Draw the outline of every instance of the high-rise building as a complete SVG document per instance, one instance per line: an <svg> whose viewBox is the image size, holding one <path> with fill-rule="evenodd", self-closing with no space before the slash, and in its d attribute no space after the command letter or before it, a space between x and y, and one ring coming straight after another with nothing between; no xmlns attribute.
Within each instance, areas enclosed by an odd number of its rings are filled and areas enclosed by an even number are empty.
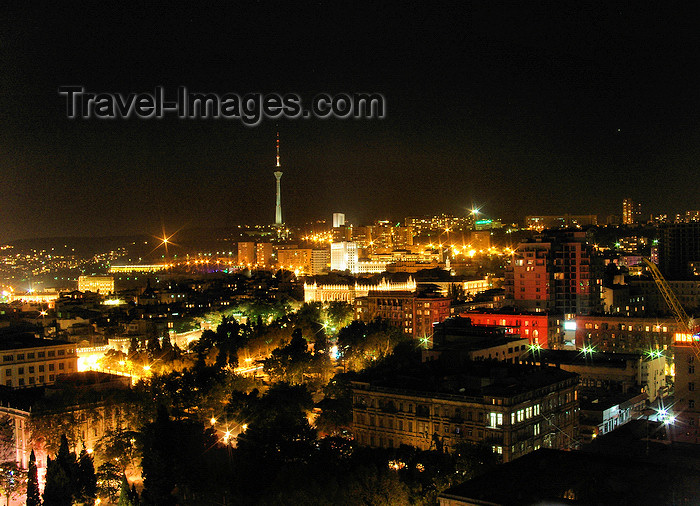
<svg viewBox="0 0 700 506"><path fill-rule="evenodd" d="M691 335L679 333L676 336L676 345L674 349L675 377L674 388L676 403L672 409L678 419L672 428L674 432L672 438L673 442L680 442L700 444L700 435L699 431L700 425L700 381L696 381L695 369L698 362L697 352L693 348L699 344L692 341L700 338L699 334Z"/></svg>
<svg viewBox="0 0 700 506"><path fill-rule="evenodd" d="M327 273L330 267L330 251L329 247L324 249L313 249L311 255L311 275L318 275L322 274Z"/></svg>
<svg viewBox="0 0 700 506"><path fill-rule="evenodd" d="M622 223L625 225L631 225L639 222L641 218L641 203L635 203L631 198L627 198L623 200L623 208Z"/></svg>
<svg viewBox="0 0 700 506"><path fill-rule="evenodd" d="M251 266L255 264L255 260L256 246L254 242L238 242L238 264L245 266Z"/></svg>
<svg viewBox="0 0 700 506"><path fill-rule="evenodd" d="M665 277L672 280L690 279L695 276L696 267L700 264L700 222L696 221L685 223L678 223L663 225L659 228L659 268Z"/></svg>
<svg viewBox="0 0 700 506"><path fill-rule="evenodd" d="M539 311L551 311L567 314L587 314L598 309L600 302L600 288L602 284L602 267L591 246L585 242L585 233L576 231L536 237L533 241L520 243L513 254L511 264L506 271L506 296L520 309Z"/></svg>
<svg viewBox="0 0 700 506"><path fill-rule="evenodd" d="M311 274L312 256L312 249L308 248L293 248L291 249L279 249L277 252L278 267L282 269L287 269L297 271L301 274Z"/></svg>
<svg viewBox="0 0 700 506"><path fill-rule="evenodd" d="M331 270L345 271L347 270L353 273L357 273L358 254L357 245L355 242L342 241L344 242L332 243L331 246Z"/></svg>
<svg viewBox="0 0 700 506"><path fill-rule="evenodd" d="M268 267L272 265L272 261L273 251L271 243L256 243L256 262L257 266L262 267Z"/></svg>
<svg viewBox="0 0 700 506"><path fill-rule="evenodd" d="M340 227L345 225L345 215L342 213L333 213L332 220L333 224L333 228L335 228Z"/></svg>

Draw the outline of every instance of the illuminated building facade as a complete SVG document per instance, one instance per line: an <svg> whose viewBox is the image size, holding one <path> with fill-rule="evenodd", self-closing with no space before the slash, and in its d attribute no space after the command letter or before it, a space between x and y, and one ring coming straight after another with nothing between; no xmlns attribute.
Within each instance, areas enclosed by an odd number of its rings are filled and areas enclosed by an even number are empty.
<svg viewBox="0 0 700 506"><path fill-rule="evenodd" d="M423 297L411 292L391 291L370 291L366 297L356 297L354 302L355 318L368 323L378 317L396 327L402 329L403 332L416 338L430 337L433 333L433 325L441 322L450 317L450 305L451 299L446 297Z"/></svg>
<svg viewBox="0 0 700 506"><path fill-rule="evenodd" d="M541 313L535 313L523 312L519 313L495 311L476 310L460 314L460 316L470 319L473 325L490 326L496 325L504 328L506 335L518 336L528 339L531 344L545 348L549 347L549 341L556 342L556 338L559 331L558 323L562 317Z"/></svg>
<svg viewBox="0 0 700 506"><path fill-rule="evenodd" d="M156 272L164 270L168 268L168 265L164 264L142 264L138 265L111 265L108 272L111 273L143 273Z"/></svg>
<svg viewBox="0 0 700 506"><path fill-rule="evenodd" d="M50 308L54 308L56 301L60 295L58 292L40 292L20 293L12 292L8 297L9 302L15 302L17 301L32 305L37 305L41 306L45 305Z"/></svg>
<svg viewBox="0 0 700 506"><path fill-rule="evenodd" d="M520 243L513 253L511 264L507 267L505 280L506 298L512 300L514 305L521 309L532 311L547 311L568 314L588 314L598 310L600 306L600 288L602 284L602 265L591 246L585 242L585 234L581 232L566 232L550 236L540 236L532 241Z"/></svg>
<svg viewBox="0 0 700 506"><path fill-rule="evenodd" d="M119 428L129 428L127 422L128 410L113 399L109 404L105 401L94 400L90 403L80 402L55 406L53 410L47 411L40 405L42 399L35 394L27 392L26 397L20 393L4 399L0 393L0 415L8 416L14 427L14 435L15 461L25 469L27 469L31 451L35 452L39 481L43 482L46 471L47 458L50 454L45 447L47 441L34 439L32 432L33 422L49 423L57 417L74 421L71 427L73 434L69 435L69 441L76 441L80 448L84 447L90 451L94 450L99 440L109 432ZM92 371L84 373L78 373L62 375L59 381L50 390L59 394L64 389L74 398L77 392L88 390L128 390L130 386L130 378L116 375Z"/></svg>
<svg viewBox="0 0 700 506"><path fill-rule="evenodd" d="M81 275L78 279L78 290L82 292L91 291L89 292L98 293L104 295L109 294L114 292L114 276L91 276Z"/></svg>
<svg viewBox="0 0 700 506"><path fill-rule="evenodd" d="M641 218L641 203L636 203L630 198L626 198L623 200L623 204L622 221L623 225L632 225L639 222Z"/></svg>
<svg viewBox="0 0 700 506"><path fill-rule="evenodd" d="M271 243L256 243L256 266L265 268L270 267L273 263L273 249Z"/></svg>
<svg viewBox="0 0 700 506"><path fill-rule="evenodd" d="M388 281L384 278L377 284L372 284L357 282L353 284L319 284L315 281L312 283L304 283L304 302L325 302L341 301L349 303L353 303L356 297L366 297L370 291L378 292L397 291L407 291L412 292L416 290L416 283L410 276L406 282L398 282Z"/></svg>
<svg viewBox="0 0 700 506"><path fill-rule="evenodd" d="M311 266L310 275L317 275L326 274L330 269L330 248L325 248L323 249L313 249L311 253Z"/></svg>
<svg viewBox="0 0 700 506"><path fill-rule="evenodd" d="M654 318L615 316L591 316L581 315L575 317L575 342L577 348L592 347L597 351L608 352L624 352L643 353L653 349L665 350L674 344L674 335L680 330L674 318Z"/></svg>
<svg viewBox="0 0 700 506"><path fill-rule="evenodd" d="M53 384L56 380L57 375L78 372L78 359L76 351L76 344L63 341L36 338L24 335L15 335L0 341L0 353L2 357L0 364L0 379L3 385L10 388L26 388Z"/></svg>
<svg viewBox="0 0 700 506"><path fill-rule="evenodd" d="M337 228L345 225L345 215L342 213L333 213L332 218L332 224L333 228Z"/></svg>
<svg viewBox="0 0 700 506"><path fill-rule="evenodd" d="M237 245L237 263L242 266L251 266L255 265L256 261L256 244L253 242L239 242Z"/></svg>
<svg viewBox="0 0 700 506"><path fill-rule="evenodd" d="M422 450L436 449L448 451L463 443L488 444L504 463L541 448L570 448L575 439L575 429L577 425L577 375L551 367L544 368L503 363L475 362L463 365L458 371L441 368L439 363L427 362L421 369L397 378L388 377L380 379L362 378L351 382L353 393L353 433L359 444L382 448L397 448L404 443Z"/></svg>
<svg viewBox="0 0 700 506"><path fill-rule="evenodd" d="M277 261L279 269L287 269L300 272L301 273L310 274L312 269L312 249L308 248L295 248L291 249L280 249L277 253Z"/></svg>
<svg viewBox="0 0 700 506"><path fill-rule="evenodd" d="M355 242L342 241L344 242L332 243L331 246L331 270L344 271L348 271L354 274L358 273L358 268L357 264L358 260L358 248Z"/></svg>

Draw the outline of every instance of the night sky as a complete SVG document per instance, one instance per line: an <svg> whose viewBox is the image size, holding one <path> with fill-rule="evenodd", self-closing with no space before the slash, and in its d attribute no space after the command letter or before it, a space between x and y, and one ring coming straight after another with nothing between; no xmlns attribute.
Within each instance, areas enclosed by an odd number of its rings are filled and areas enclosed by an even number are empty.
<svg viewBox="0 0 700 506"><path fill-rule="evenodd" d="M475 203L489 216L521 221L525 214L574 213L621 214L621 200L628 195L642 203L644 214L697 209L700 138L700 36L693 16L680 10L648 11L610 4L527 3L527 8L487 2L490 10L458 4L437 9L431 4L406 3L358 8L356 3L320 2L299 8L263 2L244 8L202 7L195 1L187 9L168 7L143 11L129 7L76 9L4 7L0 26L0 241L31 237L139 234L190 226L228 226L274 222L274 120L249 128L237 120L96 120L69 120L58 86L81 85L94 92L150 92L158 84L174 91L179 84L199 92L300 92L307 102L319 92L380 92L387 98L386 120L281 120L283 211L286 222L297 225L343 211L353 223L443 212L462 214Z"/></svg>

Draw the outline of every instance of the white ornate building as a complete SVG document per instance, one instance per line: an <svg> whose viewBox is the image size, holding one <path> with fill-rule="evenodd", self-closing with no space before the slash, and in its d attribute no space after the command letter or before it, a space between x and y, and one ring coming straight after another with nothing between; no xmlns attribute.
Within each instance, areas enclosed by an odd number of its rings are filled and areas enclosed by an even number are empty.
<svg viewBox="0 0 700 506"><path fill-rule="evenodd" d="M406 282L396 282L388 281L384 278L377 284L371 284L355 282L354 284L317 284L314 280L313 284L304 283L304 298L305 302L320 302L343 301L352 304L356 297L364 297L368 295L370 291L407 291L412 292L416 290L416 281L410 276Z"/></svg>

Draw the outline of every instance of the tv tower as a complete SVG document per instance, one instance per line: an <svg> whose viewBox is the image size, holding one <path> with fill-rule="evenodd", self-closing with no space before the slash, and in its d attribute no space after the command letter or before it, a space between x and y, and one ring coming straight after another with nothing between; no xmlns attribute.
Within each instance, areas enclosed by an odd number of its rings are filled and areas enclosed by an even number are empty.
<svg viewBox="0 0 700 506"><path fill-rule="evenodd" d="M273 173L276 179L276 197L275 220L275 225L279 227L283 226L281 206L281 183L280 183L283 172L281 170L280 157L279 148L280 150L279 132L277 132L276 147L276 166L277 170Z"/></svg>

